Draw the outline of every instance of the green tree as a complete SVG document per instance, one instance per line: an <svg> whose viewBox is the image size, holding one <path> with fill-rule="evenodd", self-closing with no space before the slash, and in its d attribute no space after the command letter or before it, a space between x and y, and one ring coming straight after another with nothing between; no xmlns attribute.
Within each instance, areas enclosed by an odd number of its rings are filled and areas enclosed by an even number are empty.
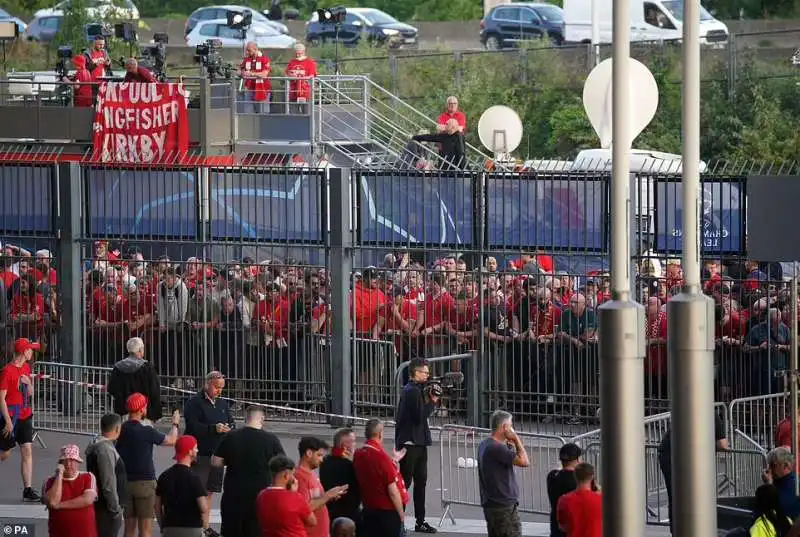
<svg viewBox="0 0 800 537"><path fill-rule="evenodd" d="M86 48L86 38L84 28L86 24L90 22L86 11L87 5L86 0L70 0L70 8L64 11L63 19L59 31L54 40L53 45L58 46L71 46L76 55Z"/></svg>

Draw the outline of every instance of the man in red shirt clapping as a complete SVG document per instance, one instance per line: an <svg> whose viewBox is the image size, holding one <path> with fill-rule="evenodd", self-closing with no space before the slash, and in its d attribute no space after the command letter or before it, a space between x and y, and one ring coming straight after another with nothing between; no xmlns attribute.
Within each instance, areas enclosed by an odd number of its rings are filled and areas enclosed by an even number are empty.
<svg viewBox="0 0 800 537"><path fill-rule="evenodd" d="M306 56L306 46L298 43L295 47L295 58L288 63L285 72L286 76L295 79L290 81L289 92L290 109L291 113L302 114L309 114L307 103L312 99L312 81L309 79L318 76L316 62L312 59Z"/></svg>
<svg viewBox="0 0 800 537"><path fill-rule="evenodd" d="M405 506L408 502L408 494L397 463L405 454L405 449L394 452L392 457L387 454L383 446L384 423L377 419L370 419L367 423L365 433L367 440L364 446L355 452L353 463L362 497L363 509L362 513L363 531L359 527L359 535L393 537L401 534L405 518Z"/></svg>
<svg viewBox="0 0 800 537"><path fill-rule="evenodd" d="M31 486L33 470L32 444L34 434L31 401L32 389L31 370L28 362L32 359L34 350L40 350L40 344L31 342L26 338L20 338L14 342L14 357L0 372L0 462L8 459L15 445L20 445L23 485L23 501L40 502L40 496Z"/></svg>

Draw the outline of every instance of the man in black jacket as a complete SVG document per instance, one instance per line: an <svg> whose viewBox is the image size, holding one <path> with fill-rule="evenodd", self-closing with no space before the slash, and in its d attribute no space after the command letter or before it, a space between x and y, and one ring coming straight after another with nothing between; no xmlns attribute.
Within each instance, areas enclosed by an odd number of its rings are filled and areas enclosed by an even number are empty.
<svg viewBox="0 0 800 537"><path fill-rule="evenodd" d="M127 415L126 402L129 396L134 393L142 393L148 400L148 418L155 422L162 418L162 409L160 395L160 380L151 363L144 359L145 344L141 338L135 337L128 340L126 346L129 356L115 363L110 374L107 391L113 397L114 412L122 416Z"/></svg>
<svg viewBox="0 0 800 537"><path fill-rule="evenodd" d="M214 492L218 493L222 491L224 468L211 465L211 458L217 449L225 435L234 428L235 424L228 400L219 398L226 383L224 377L219 371L212 371L206 377L206 382L203 390L189 399L184 407L184 414L186 425L185 433L195 437L198 442L198 457L192 464L192 469L197 473L207 490L209 503Z"/></svg>
<svg viewBox="0 0 800 537"><path fill-rule="evenodd" d="M330 519L334 520L340 517L345 517L357 523L360 518L360 511L361 497L355 472L352 461L355 450L356 436L352 428L342 428L335 433L331 452L322 462L319 471L319 478L325 490L344 485L348 486L347 493L338 500L327 505Z"/></svg>
<svg viewBox="0 0 800 537"><path fill-rule="evenodd" d="M412 359L409 364L409 381L404 388L398 404L396 419L395 442L398 451L406 448L406 455L400 462L400 470L407 488L413 484L414 511L416 520L415 531L422 533L436 533L436 529L425 521L425 489L427 481L427 447L433 444L428 420L439 400L430 390L425 389L430 373L429 363L422 359Z"/></svg>
<svg viewBox="0 0 800 537"><path fill-rule="evenodd" d="M440 144L439 156L446 162L440 168L447 169L464 169L466 162L464 137L460 132L458 122L454 119L449 119L443 132L437 134L421 135L414 136L412 140L419 142L434 142Z"/></svg>

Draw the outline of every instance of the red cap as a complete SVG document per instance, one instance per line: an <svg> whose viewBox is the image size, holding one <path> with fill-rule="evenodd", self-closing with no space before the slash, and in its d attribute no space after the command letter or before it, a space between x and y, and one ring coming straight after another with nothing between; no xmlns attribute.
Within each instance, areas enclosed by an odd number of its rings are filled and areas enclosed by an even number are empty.
<svg viewBox="0 0 800 537"><path fill-rule="evenodd" d="M77 67L85 67L86 65L86 57L81 54L72 58L73 65Z"/></svg>
<svg viewBox="0 0 800 537"><path fill-rule="evenodd" d="M177 460L186 456L197 446L197 441L195 437L191 435L185 435L178 438L175 445L175 454L174 459Z"/></svg>
<svg viewBox="0 0 800 537"><path fill-rule="evenodd" d="M134 412L138 412L142 410L146 407L148 402L146 397L142 394L137 392L132 394L127 398L126 403L126 408L129 413Z"/></svg>
<svg viewBox="0 0 800 537"><path fill-rule="evenodd" d="M26 338L20 338L15 341L14 346L14 350L16 354L22 354L29 350L40 350L41 346L40 343L35 343Z"/></svg>

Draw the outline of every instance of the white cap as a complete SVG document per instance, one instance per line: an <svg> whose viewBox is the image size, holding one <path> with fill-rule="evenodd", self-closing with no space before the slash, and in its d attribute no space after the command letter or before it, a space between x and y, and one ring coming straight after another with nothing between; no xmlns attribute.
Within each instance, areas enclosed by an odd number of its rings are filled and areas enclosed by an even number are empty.
<svg viewBox="0 0 800 537"><path fill-rule="evenodd" d="M53 257L50 251L46 249L42 249L35 252L35 257L40 258L51 258Z"/></svg>

